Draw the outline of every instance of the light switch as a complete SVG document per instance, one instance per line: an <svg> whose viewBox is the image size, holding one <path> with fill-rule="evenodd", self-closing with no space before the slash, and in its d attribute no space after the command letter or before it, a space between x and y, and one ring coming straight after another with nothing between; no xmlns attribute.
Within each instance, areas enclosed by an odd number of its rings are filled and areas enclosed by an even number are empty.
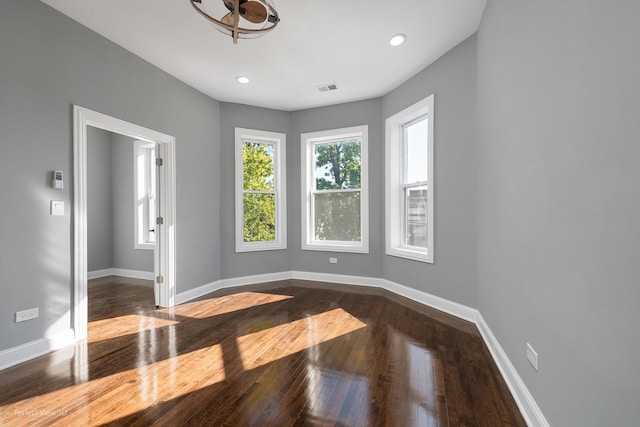
<svg viewBox="0 0 640 427"><path fill-rule="evenodd" d="M64 216L64 201L56 201L52 200L51 203L51 215L54 216Z"/></svg>

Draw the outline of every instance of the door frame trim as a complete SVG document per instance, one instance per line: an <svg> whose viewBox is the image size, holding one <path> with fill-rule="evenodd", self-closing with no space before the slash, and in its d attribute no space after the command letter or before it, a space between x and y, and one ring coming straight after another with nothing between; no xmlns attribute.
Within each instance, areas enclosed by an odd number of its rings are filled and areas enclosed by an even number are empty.
<svg viewBox="0 0 640 427"><path fill-rule="evenodd" d="M88 312L87 287L87 175L87 126L94 127L162 145L164 155L160 186L161 196L161 204L158 215L163 217L162 235L157 250L161 259L159 271L154 274L163 276L163 280L159 287L159 304L163 307L172 307L175 303L175 241L176 193L175 160L175 137L109 116L74 104L73 108L74 126L74 212L73 216L74 228L74 272L72 321L76 342L87 338Z"/></svg>

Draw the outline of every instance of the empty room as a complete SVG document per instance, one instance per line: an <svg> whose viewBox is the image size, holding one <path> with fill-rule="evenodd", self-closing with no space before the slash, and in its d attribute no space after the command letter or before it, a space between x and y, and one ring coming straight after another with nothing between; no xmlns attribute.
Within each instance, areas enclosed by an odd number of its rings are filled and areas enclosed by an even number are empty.
<svg viewBox="0 0 640 427"><path fill-rule="evenodd" d="M436 0L407 2L274 0L0 0L0 173L3 201L0 230L0 425L445 426L637 426L639 404L640 304L640 2L633 0Z"/></svg>

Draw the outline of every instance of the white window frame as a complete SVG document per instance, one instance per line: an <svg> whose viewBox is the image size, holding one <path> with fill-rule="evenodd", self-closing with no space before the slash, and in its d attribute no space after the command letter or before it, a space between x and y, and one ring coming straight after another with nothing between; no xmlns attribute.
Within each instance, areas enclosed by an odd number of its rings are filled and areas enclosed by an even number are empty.
<svg viewBox="0 0 640 427"><path fill-rule="evenodd" d="M301 154L302 202L301 217L301 233L302 239L301 246L302 250L309 250L358 253L369 253L369 202L368 171L368 125L301 134L302 147ZM361 142L361 176L360 199L361 241L340 241L316 240L314 234L314 214L312 194L315 190L315 165L314 148L316 144L329 142L349 138L359 138Z"/></svg>
<svg viewBox="0 0 640 427"><path fill-rule="evenodd" d="M235 127L235 222L236 252L244 252L274 250L282 250L287 248L286 191L286 134L280 133L241 128ZM275 223L276 233L274 241L264 242L244 242L244 211L243 196L244 192L243 177L243 145L244 141L260 142L274 145L274 170L275 216Z"/></svg>
<svg viewBox="0 0 640 427"><path fill-rule="evenodd" d="M385 182L386 186L385 203L386 254L407 259L429 263L434 262L434 163L434 94L386 119L385 124L386 129L385 148ZM406 165L404 135L404 127L419 118L426 116L428 121L428 157L426 161L428 170L428 182L419 184L427 184L428 188L427 211L427 248L407 245L403 243L403 237L406 212L405 213L404 190L408 187L404 182L404 172Z"/></svg>
<svg viewBox="0 0 640 427"><path fill-rule="evenodd" d="M155 143L141 140L136 140L134 143L134 228L134 249L154 250L156 245L155 240L150 238L150 230L155 228L155 218L152 218L150 206L153 206L155 212L155 188L150 187L155 179L156 170L155 161L156 155L154 154L156 149ZM140 171L138 163L138 158L140 155L144 156L144 170ZM145 190L143 194L139 194L139 180L141 177L144 181ZM139 210L141 203L143 210L142 218L139 217Z"/></svg>

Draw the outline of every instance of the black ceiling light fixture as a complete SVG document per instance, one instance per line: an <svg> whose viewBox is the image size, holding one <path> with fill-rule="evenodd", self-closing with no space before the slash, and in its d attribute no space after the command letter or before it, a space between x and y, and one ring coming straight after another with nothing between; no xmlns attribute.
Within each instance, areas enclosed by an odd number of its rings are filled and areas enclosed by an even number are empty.
<svg viewBox="0 0 640 427"><path fill-rule="evenodd" d="M274 29L280 20L272 0L189 0L193 8L207 20L217 25L219 31L232 37L235 45L239 39L257 38Z"/></svg>

